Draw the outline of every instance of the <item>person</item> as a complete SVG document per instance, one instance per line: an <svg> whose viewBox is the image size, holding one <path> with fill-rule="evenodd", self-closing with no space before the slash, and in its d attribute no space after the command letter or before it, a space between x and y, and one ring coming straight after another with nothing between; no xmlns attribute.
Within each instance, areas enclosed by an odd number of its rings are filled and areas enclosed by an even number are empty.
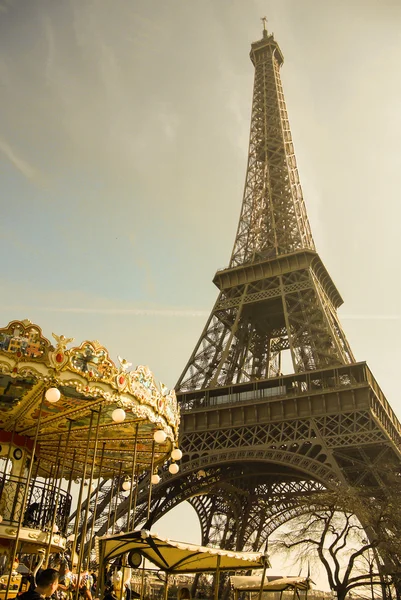
<svg viewBox="0 0 401 600"><path fill-rule="evenodd" d="M79 596L85 600L92 600L92 596L91 589L93 584L93 580L87 568L81 574L79 585Z"/></svg>
<svg viewBox="0 0 401 600"><path fill-rule="evenodd" d="M103 599L104 600L118 600L117 596L115 593L112 585L107 585L105 591L105 595Z"/></svg>
<svg viewBox="0 0 401 600"><path fill-rule="evenodd" d="M94 571L92 571L90 575L91 575L92 581L92 585L91 589L92 597L94 597L96 596L97 584L97 573Z"/></svg>
<svg viewBox="0 0 401 600"><path fill-rule="evenodd" d="M50 597L57 590L59 577L59 572L55 569L49 568L41 571L39 575L37 575L36 580L36 587L22 594L18 598L18 600L43 600L43 597Z"/></svg>
<svg viewBox="0 0 401 600"><path fill-rule="evenodd" d="M60 599L63 600L70 599L76 586L76 574L73 574L69 567L68 563L66 560L61 566L60 570L58 594Z"/></svg>

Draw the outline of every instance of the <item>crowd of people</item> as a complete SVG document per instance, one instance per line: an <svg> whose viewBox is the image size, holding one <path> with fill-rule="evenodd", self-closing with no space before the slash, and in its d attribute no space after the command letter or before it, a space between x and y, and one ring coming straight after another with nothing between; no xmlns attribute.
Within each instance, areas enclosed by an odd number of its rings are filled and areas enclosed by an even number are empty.
<svg viewBox="0 0 401 600"><path fill-rule="evenodd" d="M96 573L90 573L87 569L80 574L79 583L77 574L71 571L67 563L63 563L60 567L60 569L50 568L43 569L35 576L28 577L28 589L18 595L18 600L37 600L45 598L52 598L52 600L71 600L75 595L78 584L78 597L82 600L93 600L96 594L96 588L97 578Z"/></svg>
<svg viewBox="0 0 401 600"><path fill-rule="evenodd" d="M10 583L6 574L0 577L1 589L6 589L11 582L10 590L14 592L12 597L16 596L16 600L37 600L45 598L51 598L51 600L75 600L78 591L78 600L93 600L99 597L97 569L90 570L84 565L78 574L76 564L71 567L70 557L66 555L52 555L49 568L41 569L45 554L41 552L39 560L34 566L28 566L30 557L26 557L20 562L16 557L13 563ZM131 568L122 568L122 561L119 557L105 572L104 600L131 600L132 595L131 588Z"/></svg>

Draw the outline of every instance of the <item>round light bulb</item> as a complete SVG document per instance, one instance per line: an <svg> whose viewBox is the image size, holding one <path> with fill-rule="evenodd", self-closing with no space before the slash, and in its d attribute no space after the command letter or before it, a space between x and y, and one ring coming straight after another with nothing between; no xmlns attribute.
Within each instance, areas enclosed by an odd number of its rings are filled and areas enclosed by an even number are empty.
<svg viewBox="0 0 401 600"><path fill-rule="evenodd" d="M177 474L179 470L179 466L175 463L171 463L169 466L169 472L174 475L175 474Z"/></svg>
<svg viewBox="0 0 401 600"><path fill-rule="evenodd" d="M120 423L124 421L126 417L126 415L125 411L121 408L116 408L112 413L112 420L117 423Z"/></svg>
<svg viewBox="0 0 401 600"><path fill-rule="evenodd" d="M164 443L167 437L166 433L162 430L156 430L154 433L154 441L159 444L160 444Z"/></svg>
<svg viewBox="0 0 401 600"><path fill-rule="evenodd" d="M176 461L181 459L183 454L182 455L182 451L178 448L173 449L173 450L171 454L171 458Z"/></svg>
<svg viewBox="0 0 401 600"><path fill-rule="evenodd" d="M161 479L159 475L157 474L153 474L151 478L152 485L157 485L160 481Z"/></svg>
<svg viewBox="0 0 401 600"><path fill-rule="evenodd" d="M125 480L122 484L122 489L125 491L129 491L131 487L131 481L127 480Z"/></svg>
<svg viewBox="0 0 401 600"><path fill-rule="evenodd" d="M53 403L57 402L60 399L61 395L60 390L59 392L58 388L53 387L48 389L45 393L45 397L48 402Z"/></svg>
<svg viewBox="0 0 401 600"><path fill-rule="evenodd" d="M58 524L54 524L53 529L53 533L57 533L59 530L58 526L56 525Z"/></svg>

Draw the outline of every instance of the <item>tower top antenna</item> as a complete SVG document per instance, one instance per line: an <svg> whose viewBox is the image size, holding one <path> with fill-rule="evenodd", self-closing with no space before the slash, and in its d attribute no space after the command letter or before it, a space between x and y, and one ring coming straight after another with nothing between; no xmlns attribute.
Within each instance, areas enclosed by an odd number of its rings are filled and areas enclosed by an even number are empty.
<svg viewBox="0 0 401 600"><path fill-rule="evenodd" d="M263 23L263 36L264 38L267 37L267 26L266 28L267 21L267 17L265 16L261 18L261 20Z"/></svg>

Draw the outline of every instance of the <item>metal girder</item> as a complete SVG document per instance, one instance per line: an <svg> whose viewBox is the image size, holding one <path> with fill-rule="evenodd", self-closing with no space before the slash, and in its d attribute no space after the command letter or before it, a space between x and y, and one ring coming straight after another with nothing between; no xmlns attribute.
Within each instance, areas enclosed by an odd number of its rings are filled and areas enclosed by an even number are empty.
<svg viewBox="0 0 401 600"><path fill-rule="evenodd" d="M354 362L354 358L337 317L336 311L342 300L316 252L301 191L279 71L283 57L273 36L266 34L262 41L252 44L251 58L255 68L255 74L248 162L244 195L237 233L229 268L217 273L214 281L221 291L209 319L190 359L176 385L176 391L193 390L266 378L279 374L282 352L289 348L295 373Z"/></svg>
<svg viewBox="0 0 401 600"><path fill-rule="evenodd" d="M269 281L264 280L235 287L235 294L229 294L225 291L221 292L191 358L177 384L177 391L201 389L263 379L278 375L277 356L286 349L291 350L295 372L303 372L354 362L353 356L337 317L335 309L313 269L309 268L274 277Z"/></svg>
<svg viewBox="0 0 401 600"><path fill-rule="evenodd" d="M268 257L289 253L302 248L314 249L314 244L304 204L301 190L280 76L281 61L279 48L272 35L252 45L251 58L255 68L255 74L247 171L243 204L237 234L231 259L230 267Z"/></svg>

